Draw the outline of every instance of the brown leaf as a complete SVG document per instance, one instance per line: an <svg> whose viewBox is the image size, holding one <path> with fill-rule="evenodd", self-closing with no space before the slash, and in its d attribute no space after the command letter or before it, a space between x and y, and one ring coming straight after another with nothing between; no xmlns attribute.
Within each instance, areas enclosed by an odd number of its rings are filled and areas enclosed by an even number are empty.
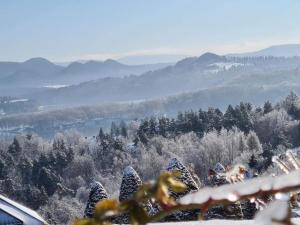
<svg viewBox="0 0 300 225"><path fill-rule="evenodd" d="M101 201L100 201L96 204L95 211L95 218L101 218L107 216L111 216L117 213L119 205L119 202L115 200L111 199L106 199Z"/></svg>

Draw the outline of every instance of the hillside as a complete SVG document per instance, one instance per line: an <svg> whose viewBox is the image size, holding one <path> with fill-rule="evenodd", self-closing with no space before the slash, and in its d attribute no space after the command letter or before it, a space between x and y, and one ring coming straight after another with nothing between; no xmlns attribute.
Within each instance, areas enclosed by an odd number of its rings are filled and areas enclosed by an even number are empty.
<svg viewBox="0 0 300 225"><path fill-rule="evenodd" d="M103 62L99 61L88 61L84 63L74 62L65 67L57 65L43 58L33 58L21 63L11 62L0 62L0 90L4 88L9 91L9 89L15 90L19 88L40 88L44 86L65 85L70 85L101 78L108 77L121 77L136 74L140 74L145 72L162 68L171 64L163 64L137 65L132 66L123 64L113 60L107 60Z"/></svg>
<svg viewBox="0 0 300 225"><path fill-rule="evenodd" d="M245 53L237 54L229 54L229 56L248 57L268 56L279 57L293 57L300 56L300 44L286 44L284 45L275 45L258 51Z"/></svg>
<svg viewBox="0 0 300 225"><path fill-rule="evenodd" d="M171 66L154 71L148 72L138 76L130 76L122 78L107 78L90 81L56 90L42 90L27 97L34 98L44 104L55 104L62 105L66 104L77 105L95 104L113 102L122 102L148 100L158 98L189 92L204 90L208 90L218 87L226 88L228 86L255 86L259 87L267 85L285 85L295 85L300 84L299 72L300 58L285 58L267 57L245 58L219 56L211 53L207 53L199 57L187 58ZM249 81L246 84L245 80Z"/></svg>
<svg viewBox="0 0 300 225"><path fill-rule="evenodd" d="M278 102L286 96L291 90L300 94L300 85L296 85L262 86L247 86L247 88L237 85L231 86L211 88L207 90L205 89L200 91L181 94L159 99L133 103L114 103L95 105L76 107L70 107L65 109L31 113L24 113L20 115L3 116L0 120L0 136L8 136L22 132L33 132L45 137L52 137L56 132L60 132L74 128L86 135L93 135L98 131L99 127L108 128L112 121L130 121L136 119L141 119L155 115L164 115L175 116L178 111L206 109L210 107L220 108L224 112L229 104L234 105L239 104L241 101L246 102L250 102L254 105L259 106L268 100L273 103Z"/></svg>

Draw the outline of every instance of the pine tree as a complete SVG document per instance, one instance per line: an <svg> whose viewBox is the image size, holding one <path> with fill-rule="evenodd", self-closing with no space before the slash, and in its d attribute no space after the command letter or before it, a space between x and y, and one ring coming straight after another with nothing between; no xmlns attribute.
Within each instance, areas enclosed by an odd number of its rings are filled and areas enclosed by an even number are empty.
<svg viewBox="0 0 300 225"><path fill-rule="evenodd" d="M211 131L214 129L217 129L215 130L219 131L223 128L222 127L223 114L219 109L209 108L207 112L208 122L208 130Z"/></svg>
<svg viewBox="0 0 300 225"><path fill-rule="evenodd" d="M271 102L268 101L264 103L264 108L263 106L264 110L263 108L263 113L266 114L272 111L273 109Z"/></svg>
<svg viewBox="0 0 300 225"><path fill-rule="evenodd" d="M160 135L164 137L167 137L167 135L169 127L169 119L165 117L163 117L159 119L158 130Z"/></svg>
<svg viewBox="0 0 300 225"><path fill-rule="evenodd" d="M224 115L223 120L223 124L224 128L229 129L233 128L232 127L237 125L236 114L235 110L234 109L231 105L229 105Z"/></svg>
<svg viewBox="0 0 300 225"><path fill-rule="evenodd" d="M142 184L142 182L139 176L135 170L130 166L127 166L124 171L121 185L120 190L119 200L122 201L129 200L138 189Z"/></svg>
<svg viewBox="0 0 300 225"><path fill-rule="evenodd" d="M95 210L96 203L104 199L108 199L108 195L106 191L100 182L93 182L91 186L91 191L90 189L89 197L84 213L84 217L90 218L92 217Z"/></svg>
<svg viewBox="0 0 300 225"><path fill-rule="evenodd" d="M128 129L126 123L122 120L120 124L120 134L125 138L129 137L128 136Z"/></svg>
<svg viewBox="0 0 300 225"><path fill-rule="evenodd" d="M53 150L60 151L64 151L66 148L64 139L60 138L56 138L55 140L54 138L53 145Z"/></svg>
<svg viewBox="0 0 300 225"><path fill-rule="evenodd" d="M157 133L157 121L155 117L151 117L149 121L149 137L154 137Z"/></svg>
<svg viewBox="0 0 300 225"><path fill-rule="evenodd" d="M180 193L177 193L170 191L170 196L177 200L179 199L186 194L195 192L199 190L199 188L197 184L192 177L192 176L188 170L178 159L174 158L173 158L168 165L166 169L168 171L178 171L180 172L180 176L178 180L186 185L186 187L187 187L185 191ZM198 210L186 210L184 211L179 211L165 218L165 221L180 221L195 220L198 218L200 211Z"/></svg>
<svg viewBox="0 0 300 225"><path fill-rule="evenodd" d="M269 144L264 144L263 147L263 151L262 155L264 159L264 169L267 169L272 163L272 159L274 155L274 152L272 146Z"/></svg>
<svg viewBox="0 0 300 225"><path fill-rule="evenodd" d="M4 180L6 178L7 172L7 166L5 162L1 157L0 159L0 180Z"/></svg>
<svg viewBox="0 0 300 225"><path fill-rule="evenodd" d="M20 156L22 149L19 142L16 137L13 140L13 141L11 145L9 145L8 149L8 153L10 153L13 157L17 159Z"/></svg>
<svg viewBox="0 0 300 225"><path fill-rule="evenodd" d="M105 136L105 135L102 128L100 128L99 133L96 138L97 142L101 142L101 141Z"/></svg>
<svg viewBox="0 0 300 225"><path fill-rule="evenodd" d="M187 188L184 192L180 193L178 193L170 192L171 197L172 197L177 200L178 199L183 196L189 193L194 192L199 190L199 188L195 181L193 179L190 173L186 167L176 158L173 158L168 165L166 169L168 171L179 171L180 173L180 177L177 179L186 185L187 187Z"/></svg>
<svg viewBox="0 0 300 225"><path fill-rule="evenodd" d="M133 197L133 195L137 192L139 187L142 185L142 181L137 173L131 166L127 166L124 171L120 189L119 202L125 201ZM129 224L129 213L125 213L114 220L115 223ZM153 210L151 205L150 202L143 205L145 209L150 214Z"/></svg>
<svg viewBox="0 0 300 225"><path fill-rule="evenodd" d="M249 168L254 169L258 167L258 162L254 154L252 154L249 161L248 166L249 164Z"/></svg>
<svg viewBox="0 0 300 225"><path fill-rule="evenodd" d="M250 103L247 103L241 102L239 106L236 106L235 111L237 122L237 126L238 128L248 134L253 127L253 122L251 117L251 113L252 107Z"/></svg>
<svg viewBox="0 0 300 225"><path fill-rule="evenodd" d="M116 122L112 122L111 125L111 132L110 133L112 137L118 137L120 133L119 128L115 123Z"/></svg>

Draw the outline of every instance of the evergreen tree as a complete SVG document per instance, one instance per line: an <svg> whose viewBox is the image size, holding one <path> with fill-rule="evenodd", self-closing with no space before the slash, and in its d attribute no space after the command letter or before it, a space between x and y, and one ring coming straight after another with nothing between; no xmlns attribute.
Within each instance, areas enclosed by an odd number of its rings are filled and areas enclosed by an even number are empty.
<svg viewBox="0 0 300 225"><path fill-rule="evenodd" d="M237 126L237 122L234 108L230 105L229 105L224 115L223 120L223 124L224 128L229 129L230 129L234 126Z"/></svg>
<svg viewBox="0 0 300 225"><path fill-rule="evenodd" d="M33 164L31 160L27 157L25 156L23 157L22 157L19 164L18 165L18 169L20 169L20 170L22 181L25 184L29 184L31 180L32 174Z"/></svg>
<svg viewBox="0 0 300 225"><path fill-rule="evenodd" d="M272 163L272 159L274 155L273 149L271 145L269 144L264 144L263 147L263 151L262 155L264 159L264 164L263 162L264 169L267 169Z"/></svg>
<svg viewBox="0 0 300 225"><path fill-rule="evenodd" d="M268 101L264 103L263 112L263 114L266 114L272 111L273 111L273 109L272 105L270 101Z"/></svg>
<svg viewBox="0 0 300 225"><path fill-rule="evenodd" d="M44 167L43 166L39 172L38 181L38 187L40 188L44 187L46 192L48 195L49 196L53 195L56 191L61 180L61 178L51 171L51 170Z"/></svg>
<svg viewBox="0 0 300 225"><path fill-rule="evenodd" d="M223 115L223 114L219 109L209 108L207 112L208 122L208 131L212 131L214 129L218 131L220 131L222 129Z"/></svg>
<svg viewBox="0 0 300 225"><path fill-rule="evenodd" d="M119 201L124 201L128 200L133 197L133 195L137 192L139 187L142 185L142 181L137 173L131 166L127 166L124 171L120 189ZM130 214L126 213L117 218L114 222L117 223L128 224L129 222L129 215ZM150 202L149 202L144 205L143 206L146 211L146 212L150 213L154 210L153 209Z"/></svg>
<svg viewBox="0 0 300 225"><path fill-rule="evenodd" d="M99 133L96 138L97 142L101 142L101 141L105 136L105 135L102 128L100 128Z"/></svg>
<svg viewBox="0 0 300 225"><path fill-rule="evenodd" d="M84 217L90 218L93 216L97 202L102 201L100 200L107 199L108 197L108 195L106 191L100 182L93 182L91 185L91 189L89 195L88 201L84 212Z"/></svg>
<svg viewBox="0 0 300 225"><path fill-rule="evenodd" d="M16 137L13 140L12 144L10 145L9 145L8 149L8 153L9 153L16 159L18 159L19 158L22 151L22 149L19 142Z"/></svg>
<svg viewBox="0 0 300 225"><path fill-rule="evenodd" d="M166 169L168 171L179 171L181 176L177 179L181 182L185 184L187 188L186 188L185 192L177 193L170 191L170 196L177 200L179 199L186 194L195 192L199 190L199 188L197 184L188 170L178 159L174 158L173 158L168 165ZM179 211L165 218L165 221L179 221L196 220L201 212L198 210L185 210L183 211Z"/></svg>
<svg viewBox="0 0 300 225"><path fill-rule="evenodd" d="M113 137L117 137L121 134L120 133L118 126L114 123L116 122L112 122L111 125L111 130L110 135Z"/></svg>
<svg viewBox="0 0 300 225"><path fill-rule="evenodd" d="M283 100L281 104L282 106L286 111L287 112L292 116L295 116L295 112L297 111L296 105L298 105L297 103L299 102L299 98L293 91L291 92L290 92L288 96Z"/></svg>
<svg viewBox="0 0 300 225"><path fill-rule="evenodd" d="M165 117L163 117L159 119L158 126L159 135L160 135L166 138L168 136L169 124L169 119Z"/></svg>
<svg viewBox="0 0 300 225"><path fill-rule="evenodd" d="M7 168L6 170L7 166L5 162L1 157L0 159L0 180L4 180L6 178L7 174Z"/></svg>
<svg viewBox="0 0 300 225"><path fill-rule="evenodd" d="M262 160L259 160L260 157L263 152L262 150L262 146L255 132L251 131L247 137L247 143L248 149L250 156L248 164L251 169L255 169L260 170L262 165L261 164Z"/></svg>
<svg viewBox="0 0 300 225"><path fill-rule="evenodd" d="M140 141L144 144L147 144L148 142L148 137L147 137L149 134L149 122L146 120L144 120L140 125L138 130L137 131L137 138L139 139L136 139Z"/></svg>
<svg viewBox="0 0 300 225"><path fill-rule="evenodd" d="M252 154L249 161L248 166L249 164L249 168L254 169L258 167L258 162L255 155L253 154Z"/></svg>
<svg viewBox="0 0 300 225"><path fill-rule="evenodd" d="M126 123L122 120L120 124L120 134L125 138L129 137L128 136L128 129Z"/></svg>
<svg viewBox="0 0 300 225"><path fill-rule="evenodd" d="M251 112L252 108L251 104L241 102L239 106L236 106L235 111L236 118L237 122L237 126L238 128L246 133L249 133L253 128L253 122L251 116Z"/></svg>
<svg viewBox="0 0 300 225"><path fill-rule="evenodd" d="M141 187L142 182L139 176L135 170L130 166L127 166L124 171L121 185L120 190L119 200L122 201L129 200L138 189L140 185Z"/></svg>
<svg viewBox="0 0 300 225"><path fill-rule="evenodd" d="M157 133L157 127L158 127L157 125L157 121L155 117L151 117L148 123L149 125L148 134L146 135L150 138L154 137Z"/></svg>
<svg viewBox="0 0 300 225"><path fill-rule="evenodd" d="M198 113L199 123L199 131L198 133L201 138L203 136L206 131L207 133L210 128L211 130L211 126L209 126L209 122L210 120L208 114L208 112L206 112L200 109Z"/></svg>
<svg viewBox="0 0 300 225"><path fill-rule="evenodd" d="M179 171L180 173L180 178L179 176L178 180L183 183L187 186L187 188L184 192L180 193L170 192L171 197L172 197L177 200L178 199L183 196L189 193L191 193L199 190L199 188L198 186L192 177L189 171L188 170L178 159L174 158L169 162L169 163L166 169L168 171Z"/></svg>
<svg viewBox="0 0 300 225"><path fill-rule="evenodd" d="M59 138L55 138L53 142L53 150L60 151L64 151L66 149L65 142L63 138L57 137Z"/></svg>

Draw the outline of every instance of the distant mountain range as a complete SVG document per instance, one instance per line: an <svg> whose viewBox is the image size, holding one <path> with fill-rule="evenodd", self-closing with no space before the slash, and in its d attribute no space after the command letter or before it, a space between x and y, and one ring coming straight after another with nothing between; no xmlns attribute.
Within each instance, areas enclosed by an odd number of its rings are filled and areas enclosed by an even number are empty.
<svg viewBox="0 0 300 225"><path fill-rule="evenodd" d="M181 60L175 64L133 65L126 65L113 60L107 60L103 62L93 61L71 63L67 66L57 65L41 58L32 59L22 63L6 62L0 62L0 96L9 95L23 99L29 99L37 103L39 107L43 112L0 116L0 134L2 129L22 130L27 126L29 131L40 132L41 128L48 135L60 130L63 124L64 129L76 128L85 132L93 127L94 131L116 119L122 119L129 120L154 115L175 115L179 111L192 109L197 110L201 108L205 109L212 106L225 110L228 104L237 104L241 101L248 101L256 105L260 105L265 101L277 102L284 97L292 90L300 95L300 57L295 57L296 53L290 57L265 56L262 52L279 52L278 47L283 52L289 48L275 46L256 53L245 55L230 55L222 56L211 53L206 53L198 57L191 57Z"/></svg>
<svg viewBox="0 0 300 225"><path fill-rule="evenodd" d="M209 94L211 89L228 87L232 86L241 87L237 90L242 90L251 86L256 87L275 87L279 88L281 85L290 86L294 86L300 84L299 68L300 64L300 57L290 58L283 58L271 57L265 58L261 57L245 58L221 56L211 53L206 53L199 57L186 58L171 66L134 76L129 76L121 78L117 77L113 78L104 78L62 88L50 90L41 90L31 95L25 97L32 98L44 104L54 104L63 105L67 104L74 105L85 105L99 103L140 101L161 98L168 96L204 90ZM238 97L240 93L236 93Z"/></svg>
<svg viewBox="0 0 300 225"><path fill-rule="evenodd" d="M84 63L74 62L66 66L57 65L43 58L33 58L22 63L10 62L0 62L0 87L23 88L34 88L53 85L70 85L101 78L108 77L120 77L132 75L137 75L147 71L156 70L171 64L131 65L125 65L113 60L107 60L103 62L99 61L88 61Z"/></svg>
<svg viewBox="0 0 300 225"><path fill-rule="evenodd" d="M258 51L245 53L239 54L229 54L228 56L247 57L269 56L278 57L289 57L300 56L300 44L287 44L283 45L278 45L269 47Z"/></svg>
<svg viewBox="0 0 300 225"><path fill-rule="evenodd" d="M0 62L0 96L10 95L38 101L42 106L55 105L60 107L116 102L132 102L157 99L180 94L201 91L207 93L220 88L224 90L229 87L238 87L237 90L250 87L257 88L266 88L279 89L282 85L286 89L292 89L300 83L299 69L300 65L300 57L296 57L297 50L300 45L283 45L268 48L255 53L246 53L242 55L232 55L222 56L207 52L199 57L190 57L173 64L126 65L114 60L78 62L74 62L66 66L57 65L43 58L34 58L22 63L8 62ZM283 54L293 56L284 58L275 56L263 57L272 54Z"/></svg>

